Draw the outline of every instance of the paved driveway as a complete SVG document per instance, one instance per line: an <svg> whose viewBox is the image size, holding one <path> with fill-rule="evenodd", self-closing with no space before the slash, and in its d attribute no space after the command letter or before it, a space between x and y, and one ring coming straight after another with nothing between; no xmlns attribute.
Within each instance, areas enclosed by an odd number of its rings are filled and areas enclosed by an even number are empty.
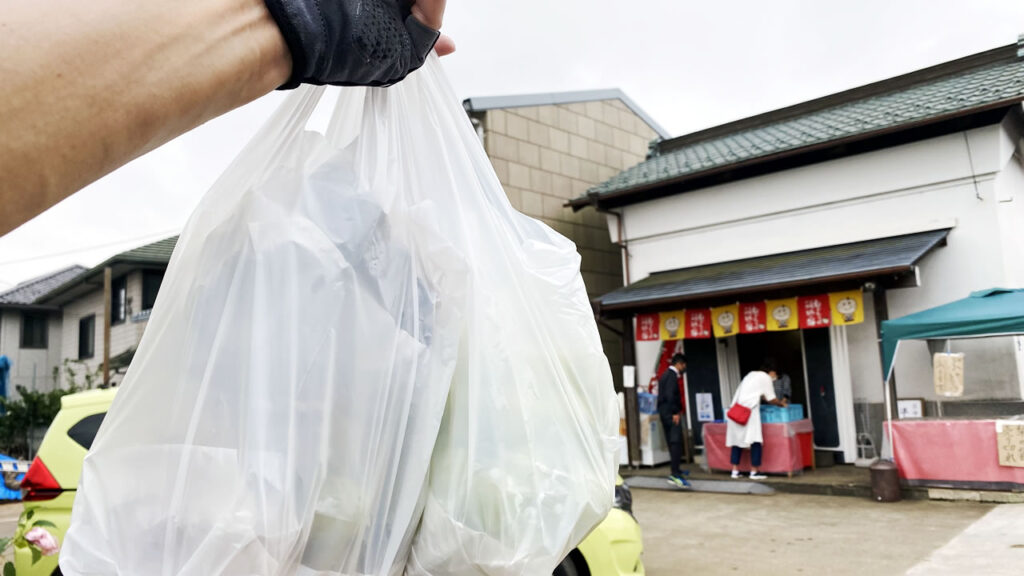
<svg viewBox="0 0 1024 576"><path fill-rule="evenodd" d="M993 508L990 504L914 501L885 504L852 497L816 496L778 493L770 496L733 495L636 489L634 493L634 510L644 531L645 561L649 576L673 576L681 574L834 575L901 575L944 546ZM1017 508L1024 514L1024 505L1002 505Z"/></svg>

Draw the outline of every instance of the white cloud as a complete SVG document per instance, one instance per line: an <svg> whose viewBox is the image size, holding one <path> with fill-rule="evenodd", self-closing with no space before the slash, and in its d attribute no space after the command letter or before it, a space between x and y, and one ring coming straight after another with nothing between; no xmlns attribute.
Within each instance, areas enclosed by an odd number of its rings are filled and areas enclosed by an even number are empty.
<svg viewBox="0 0 1024 576"><path fill-rule="evenodd" d="M1013 42L1024 29L1024 3L1017 1L871 0L849 3L791 0L702 3L673 0L556 0L496 0L488 2L450 1L445 30L455 38L459 50L444 61L459 97L620 87L673 134L680 134L878 80ZM197 129L100 180L0 240L0 288L71 263L94 264L114 253L173 233L181 228L197 201L281 100L276 92Z"/></svg>

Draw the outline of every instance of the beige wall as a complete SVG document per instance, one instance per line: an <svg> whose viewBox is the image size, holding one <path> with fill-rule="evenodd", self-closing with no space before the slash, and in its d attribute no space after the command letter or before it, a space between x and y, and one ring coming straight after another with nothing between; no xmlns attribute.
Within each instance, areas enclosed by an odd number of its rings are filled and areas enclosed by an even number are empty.
<svg viewBox="0 0 1024 576"><path fill-rule="evenodd" d="M568 200L583 195L591 187L642 161L656 132L618 99L592 102L489 110L483 116L485 148L513 206L528 215L538 218L575 242L582 257L581 271L589 293L592 298L623 286L620 249L611 243L605 216L589 209L575 213L564 205ZM621 342L609 331L601 329L605 351L611 361L617 386L621 379Z"/></svg>
<svg viewBox="0 0 1024 576"><path fill-rule="evenodd" d="M79 320L91 314L96 315L94 340L95 346L93 358L84 360L91 371L103 362L103 335L104 301L102 289L97 289L65 305L62 338L63 357L73 360L78 360L79 330ZM129 301L129 311L127 321L111 326L111 357L137 347L147 322L132 322L132 316L140 312L142 297L142 273L138 271L127 273L127 294Z"/></svg>
<svg viewBox="0 0 1024 576"><path fill-rule="evenodd" d="M49 391L53 388L53 368L60 364L62 339L61 316L56 312L51 313L49 322L48 349L24 349L20 348L21 326L21 311L16 309L0 310L0 354L7 355L12 364L8 388L8 397L15 397L15 386L19 385L31 390Z"/></svg>

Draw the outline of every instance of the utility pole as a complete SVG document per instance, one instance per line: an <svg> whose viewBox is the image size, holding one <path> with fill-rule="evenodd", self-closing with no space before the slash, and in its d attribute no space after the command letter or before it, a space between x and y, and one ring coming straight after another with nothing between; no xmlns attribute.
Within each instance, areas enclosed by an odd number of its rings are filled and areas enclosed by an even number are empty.
<svg viewBox="0 0 1024 576"><path fill-rule="evenodd" d="M104 268L104 327L103 350L103 385L105 389L110 386L110 344L112 309L112 271L109 266Z"/></svg>

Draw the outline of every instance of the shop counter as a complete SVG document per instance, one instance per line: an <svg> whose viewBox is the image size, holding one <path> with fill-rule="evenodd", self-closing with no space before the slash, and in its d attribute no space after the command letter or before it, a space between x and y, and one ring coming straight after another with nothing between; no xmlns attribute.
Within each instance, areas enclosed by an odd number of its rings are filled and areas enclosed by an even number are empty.
<svg viewBox="0 0 1024 576"><path fill-rule="evenodd" d="M1024 468L999 466L995 419L982 420L905 420L892 422L893 448L894 458L901 476L909 485L1000 490L1018 490L1024 487ZM884 423L885 434L889 435L889 425Z"/></svg>
<svg viewBox="0 0 1024 576"><path fill-rule="evenodd" d="M814 467L813 434L812 420L804 419L786 423L762 423L763 449L762 465L758 470L765 473L792 475L801 472L805 467ZM730 462L731 448L726 447L726 437L727 423L723 422L705 423L702 432L704 442L705 460L705 467L712 470L731 470L732 466ZM739 466L742 471L750 471L750 450L744 450Z"/></svg>

